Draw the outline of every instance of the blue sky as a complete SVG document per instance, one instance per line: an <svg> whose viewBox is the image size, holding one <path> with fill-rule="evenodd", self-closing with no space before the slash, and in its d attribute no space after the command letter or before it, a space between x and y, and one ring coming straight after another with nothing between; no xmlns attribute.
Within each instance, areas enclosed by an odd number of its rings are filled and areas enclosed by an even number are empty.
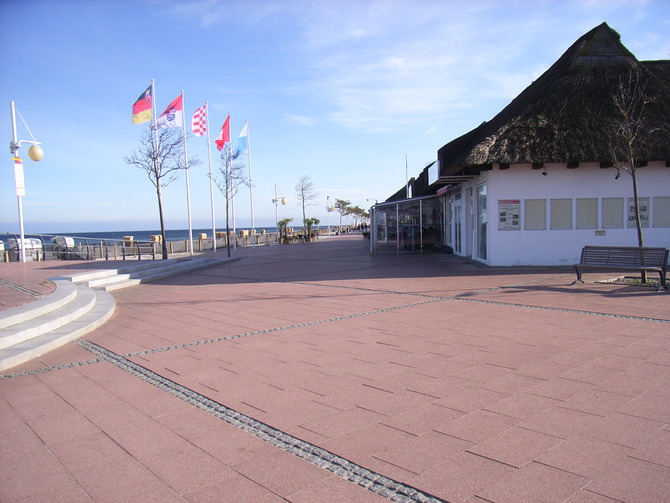
<svg viewBox="0 0 670 503"><path fill-rule="evenodd" d="M31 233L143 230L159 228L156 195L144 172L124 163L123 156L136 147L144 125L131 124L131 106L138 96L155 78L158 113L184 89L187 120L207 100L210 106L212 144L229 110L233 139L249 120L256 227L275 225L274 184L288 200L278 216L302 220L294 188L300 176L309 175L318 193L317 205L307 208L307 214L327 224L326 197L344 199L365 208L404 187L406 155L411 177L435 159L438 148L494 116L547 68L579 37L604 21L621 34L623 43L641 60L670 59L670 2L666 0L487 1L367 0L225 0L0 0L0 18L4 20L0 36L0 137L11 140L10 101L14 102L46 154L38 164L27 159L27 145L20 150L25 162L26 195L23 199L25 231ZM203 164L190 170L191 206L194 229L212 227L205 137L189 139L188 148ZM0 175L0 232L18 232L18 214L11 157L8 148ZM167 229L187 229L186 185L183 174L163 191ZM237 228L251 224L248 188L236 200ZM224 200L218 191L215 195L217 227L224 226ZM31 139L18 117L18 139ZM212 147L214 170L219 166L218 151Z"/></svg>

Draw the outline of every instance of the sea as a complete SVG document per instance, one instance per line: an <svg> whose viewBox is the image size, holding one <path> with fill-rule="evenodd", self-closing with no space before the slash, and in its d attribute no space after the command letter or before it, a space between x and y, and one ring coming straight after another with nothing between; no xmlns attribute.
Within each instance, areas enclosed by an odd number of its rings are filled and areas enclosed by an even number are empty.
<svg viewBox="0 0 670 503"><path fill-rule="evenodd" d="M122 241L125 236L133 236L134 241L151 241L150 235L161 235L160 230L134 230L130 231L83 232L71 232L40 234L25 233L25 238L41 238L42 242L49 241L55 236L65 236L74 238L78 240L93 240L98 241L102 240L117 241ZM166 229L166 241L183 241L189 239L189 233L188 229ZM206 234L208 238L212 238L212 228L193 229L192 232L193 239L197 240L201 233ZM17 233L8 233L4 234L0 233L0 241L3 241L6 245L9 239L16 239L20 237ZM267 233L272 233L276 232L276 227L256 227L256 232L260 234L263 229ZM250 230L249 228L239 227L235 229L237 235L241 230ZM216 228L217 232L225 232L225 228L220 229ZM320 229L327 229L327 226L319 226Z"/></svg>

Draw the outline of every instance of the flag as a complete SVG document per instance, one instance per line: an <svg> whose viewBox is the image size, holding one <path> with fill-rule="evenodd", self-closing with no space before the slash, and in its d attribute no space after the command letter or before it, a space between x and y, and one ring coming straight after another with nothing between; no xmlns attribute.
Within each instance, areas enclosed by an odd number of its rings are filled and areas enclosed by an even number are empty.
<svg viewBox="0 0 670 503"><path fill-rule="evenodd" d="M183 95L180 94L177 98L172 101L166 108L164 112L156 119L156 128L183 127Z"/></svg>
<svg viewBox="0 0 670 503"><path fill-rule="evenodd" d="M139 124L151 120L152 116L152 88L150 85L138 98L133 105L132 120L133 124Z"/></svg>
<svg viewBox="0 0 670 503"><path fill-rule="evenodd" d="M244 127L240 133L238 137L237 143L237 147L236 149L238 154L246 151L248 147L248 135L249 137L248 128L248 123L246 123Z"/></svg>
<svg viewBox="0 0 670 503"><path fill-rule="evenodd" d="M225 143L230 142L230 127L229 125L230 115L228 115L216 140L215 141L216 146L219 151L223 150Z"/></svg>
<svg viewBox="0 0 670 503"><path fill-rule="evenodd" d="M192 118L191 128L195 136L200 136L204 135L207 131L207 112L206 105L204 105L197 109L194 114Z"/></svg>

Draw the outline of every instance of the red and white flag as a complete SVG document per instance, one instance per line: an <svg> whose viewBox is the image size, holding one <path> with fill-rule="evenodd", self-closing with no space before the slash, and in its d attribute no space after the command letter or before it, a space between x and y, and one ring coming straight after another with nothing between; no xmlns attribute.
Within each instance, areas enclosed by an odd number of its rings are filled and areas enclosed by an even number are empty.
<svg viewBox="0 0 670 503"><path fill-rule="evenodd" d="M156 127L160 128L179 127L183 127L183 95L180 95L170 103L165 110L156 120Z"/></svg>
<svg viewBox="0 0 670 503"><path fill-rule="evenodd" d="M204 135L207 131L207 105L203 105L203 106L197 109L194 114L192 118L191 128L195 136L200 136Z"/></svg>
<svg viewBox="0 0 670 503"><path fill-rule="evenodd" d="M216 140L215 141L216 146L219 151L223 150L226 143L230 142L230 127L229 125L230 115L228 115Z"/></svg>

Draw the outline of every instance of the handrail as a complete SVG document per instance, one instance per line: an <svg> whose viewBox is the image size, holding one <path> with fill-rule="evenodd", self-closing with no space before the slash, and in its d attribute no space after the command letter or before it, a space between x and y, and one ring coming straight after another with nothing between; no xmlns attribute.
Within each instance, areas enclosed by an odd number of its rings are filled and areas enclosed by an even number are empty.
<svg viewBox="0 0 670 503"><path fill-rule="evenodd" d="M153 260L161 258L161 243L156 241L135 241L120 239L73 236L65 234L25 234L26 243L31 239L38 239L41 246L34 248L26 246L27 259L31 261L52 260L112 260L132 258L142 259L150 255ZM230 240L235 239L238 247L262 245L274 245L278 243L275 233L255 234L251 240L250 237L231 236ZM16 261L22 244L16 233L1 233L0 238L14 241L12 248L8 248L5 242L5 256L0 255L0 261ZM168 241L168 253L172 255L184 253L188 253L188 242L180 239ZM205 238L199 240L197 244L197 251L204 251L213 250L213 238ZM217 236L216 250L221 250L227 246L227 236ZM72 240L72 246L63 246L55 243L56 237L64 237Z"/></svg>

